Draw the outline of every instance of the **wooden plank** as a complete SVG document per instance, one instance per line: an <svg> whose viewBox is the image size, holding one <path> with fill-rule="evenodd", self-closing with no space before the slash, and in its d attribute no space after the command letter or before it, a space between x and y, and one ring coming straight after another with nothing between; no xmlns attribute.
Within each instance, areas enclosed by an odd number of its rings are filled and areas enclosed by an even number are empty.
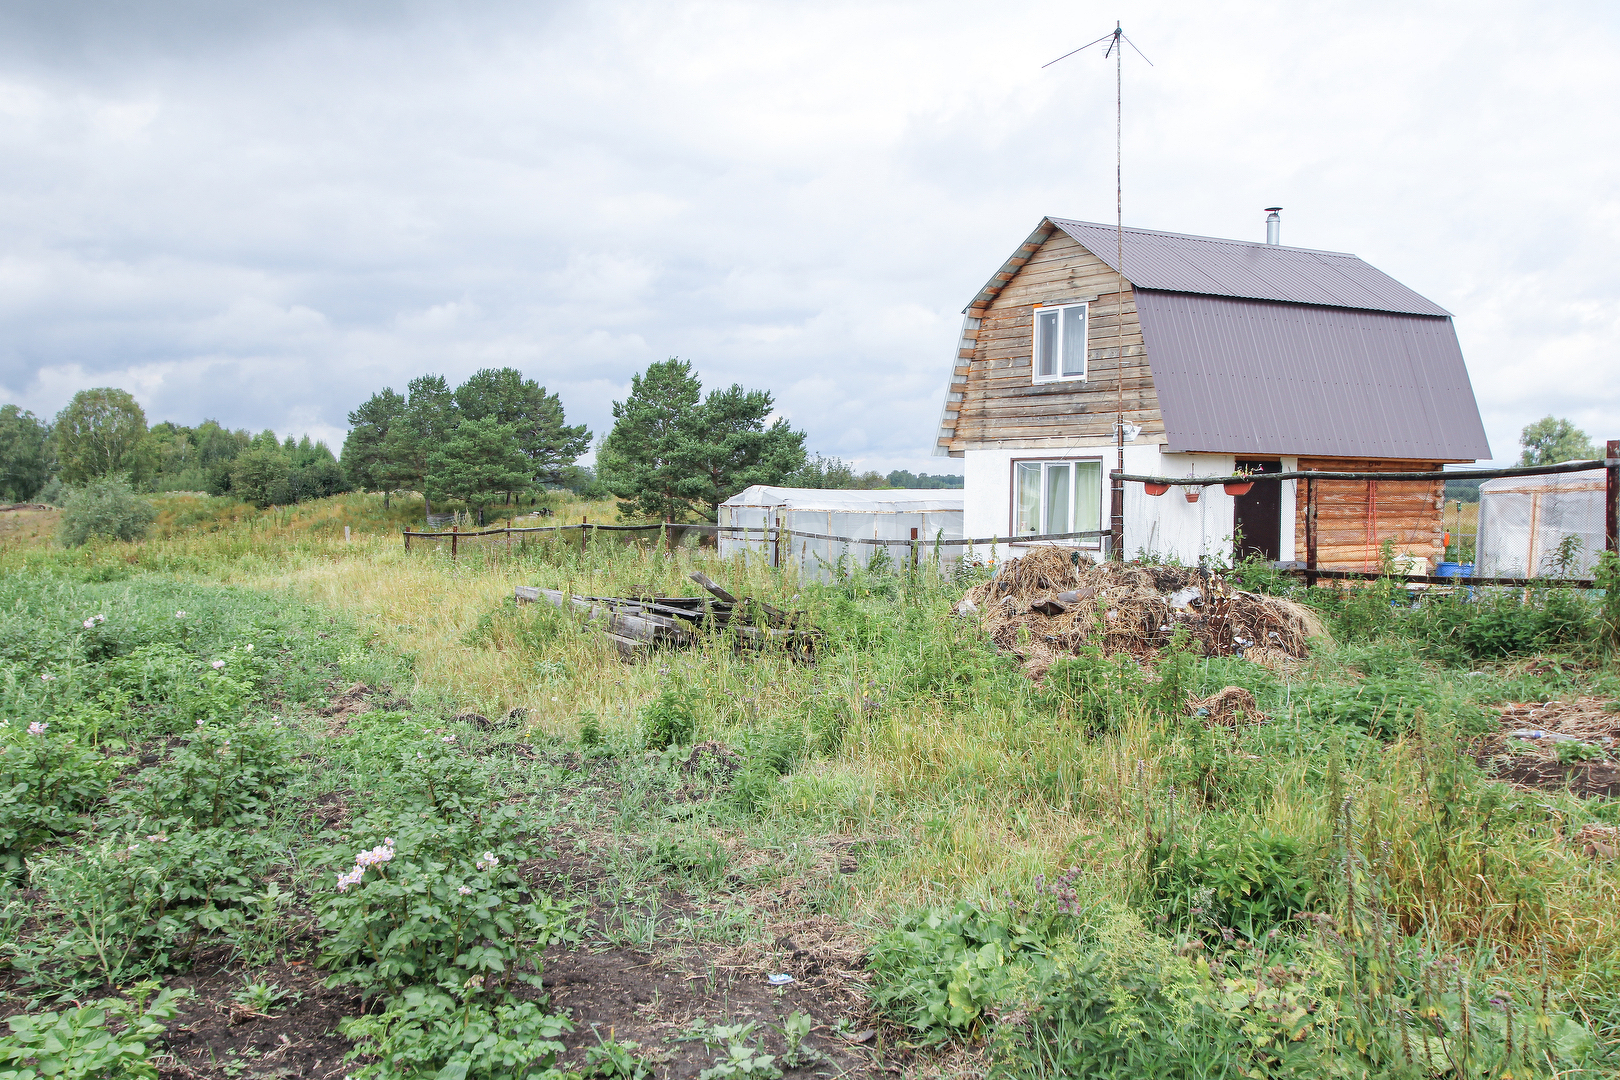
<svg viewBox="0 0 1620 1080"><path fill-rule="evenodd" d="M650 653L650 646L643 642L630 639L620 636L610 631L604 631L605 635L616 648L621 661L632 662L645 658Z"/></svg>
<svg viewBox="0 0 1620 1080"><path fill-rule="evenodd" d="M735 606L738 602L736 597L700 572L693 571L689 576L691 580L723 602Z"/></svg>

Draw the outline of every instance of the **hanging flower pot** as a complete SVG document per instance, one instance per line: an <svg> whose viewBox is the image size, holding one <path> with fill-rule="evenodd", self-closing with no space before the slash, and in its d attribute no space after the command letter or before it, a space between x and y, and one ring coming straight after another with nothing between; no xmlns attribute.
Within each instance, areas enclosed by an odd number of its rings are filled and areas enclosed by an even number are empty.
<svg viewBox="0 0 1620 1080"><path fill-rule="evenodd" d="M1223 484L1223 490L1228 494L1234 496L1240 496L1248 493L1253 486L1253 481L1243 481L1239 482L1228 482Z"/></svg>
<svg viewBox="0 0 1620 1080"><path fill-rule="evenodd" d="M1186 500L1190 503L1197 503L1202 493L1202 487L1188 485L1184 487L1184 493Z"/></svg>
<svg viewBox="0 0 1620 1080"><path fill-rule="evenodd" d="M1144 482L1144 489L1149 496L1161 496L1169 490L1170 485L1166 483L1152 482Z"/></svg>

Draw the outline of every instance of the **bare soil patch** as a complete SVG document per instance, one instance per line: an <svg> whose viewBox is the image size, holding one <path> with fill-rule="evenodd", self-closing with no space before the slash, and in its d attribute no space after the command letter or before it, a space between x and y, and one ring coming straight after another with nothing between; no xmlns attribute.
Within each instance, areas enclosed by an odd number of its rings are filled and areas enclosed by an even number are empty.
<svg viewBox="0 0 1620 1080"><path fill-rule="evenodd" d="M1585 798L1620 796L1620 764L1613 755L1620 750L1620 712L1614 711L1615 702L1597 697L1580 697L1565 701L1506 703L1496 707L1502 730L1481 741L1475 756L1497 779L1524 788L1569 792ZM1604 757L1585 760L1560 760L1559 748L1573 740L1604 751Z"/></svg>

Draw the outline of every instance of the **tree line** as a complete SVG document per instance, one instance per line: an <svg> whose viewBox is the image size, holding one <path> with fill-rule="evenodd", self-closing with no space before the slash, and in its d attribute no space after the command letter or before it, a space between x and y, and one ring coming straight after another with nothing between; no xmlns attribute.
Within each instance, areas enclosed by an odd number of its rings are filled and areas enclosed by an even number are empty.
<svg viewBox="0 0 1620 1080"><path fill-rule="evenodd" d="M44 422L14 405L0 407L0 499L58 501L61 490L116 476L125 477L138 492L191 491L233 496L265 508L357 489L383 493L420 492L429 514L438 500L456 499L481 512L494 501L510 505L537 491L564 487L591 497L616 497L624 514L667 521L716 520L719 503L752 484L824 488L961 487L961 476L860 471L839 459L806 454L806 435L775 414L772 394L735 385L706 392L689 362L671 357L632 377L630 394L612 405L613 427L597 446L595 468L576 464L593 442L586 425L569 425L559 396L512 368L482 369L455 388L441 374L412 378L403 394L386 386L348 414L349 428L339 459L324 443L226 429L211 419L191 428L165 422L148 427L144 411L128 392L110 387L80 391L52 421Z"/></svg>
<svg viewBox="0 0 1620 1080"><path fill-rule="evenodd" d="M51 421L45 421L11 403L0 407L0 499L13 502L41 499L60 503L66 490L114 476L124 476L137 491L199 491L214 495L233 495L261 506L299 501L350 490L344 471L327 445L307 438L279 440L270 429L254 435L245 430L230 430L210 419L192 428L165 421L149 427L143 409L128 392L111 387L82 390Z"/></svg>

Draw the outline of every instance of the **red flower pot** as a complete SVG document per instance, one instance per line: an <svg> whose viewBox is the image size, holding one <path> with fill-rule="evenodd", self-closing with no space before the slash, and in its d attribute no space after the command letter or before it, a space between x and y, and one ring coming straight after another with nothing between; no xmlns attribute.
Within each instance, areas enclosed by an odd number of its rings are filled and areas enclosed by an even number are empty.
<svg viewBox="0 0 1620 1080"><path fill-rule="evenodd" d="M1249 492L1253 485L1252 481L1244 482L1230 482L1223 484L1223 490L1228 494L1234 496L1240 496Z"/></svg>
<svg viewBox="0 0 1620 1080"><path fill-rule="evenodd" d="M1144 482L1144 489L1148 495L1155 496L1160 496L1166 493L1169 489L1170 485L1166 483Z"/></svg>
<svg viewBox="0 0 1620 1080"><path fill-rule="evenodd" d="M1202 492L1202 488L1197 486L1187 486L1183 488L1186 500L1190 503L1196 503L1199 499Z"/></svg>

